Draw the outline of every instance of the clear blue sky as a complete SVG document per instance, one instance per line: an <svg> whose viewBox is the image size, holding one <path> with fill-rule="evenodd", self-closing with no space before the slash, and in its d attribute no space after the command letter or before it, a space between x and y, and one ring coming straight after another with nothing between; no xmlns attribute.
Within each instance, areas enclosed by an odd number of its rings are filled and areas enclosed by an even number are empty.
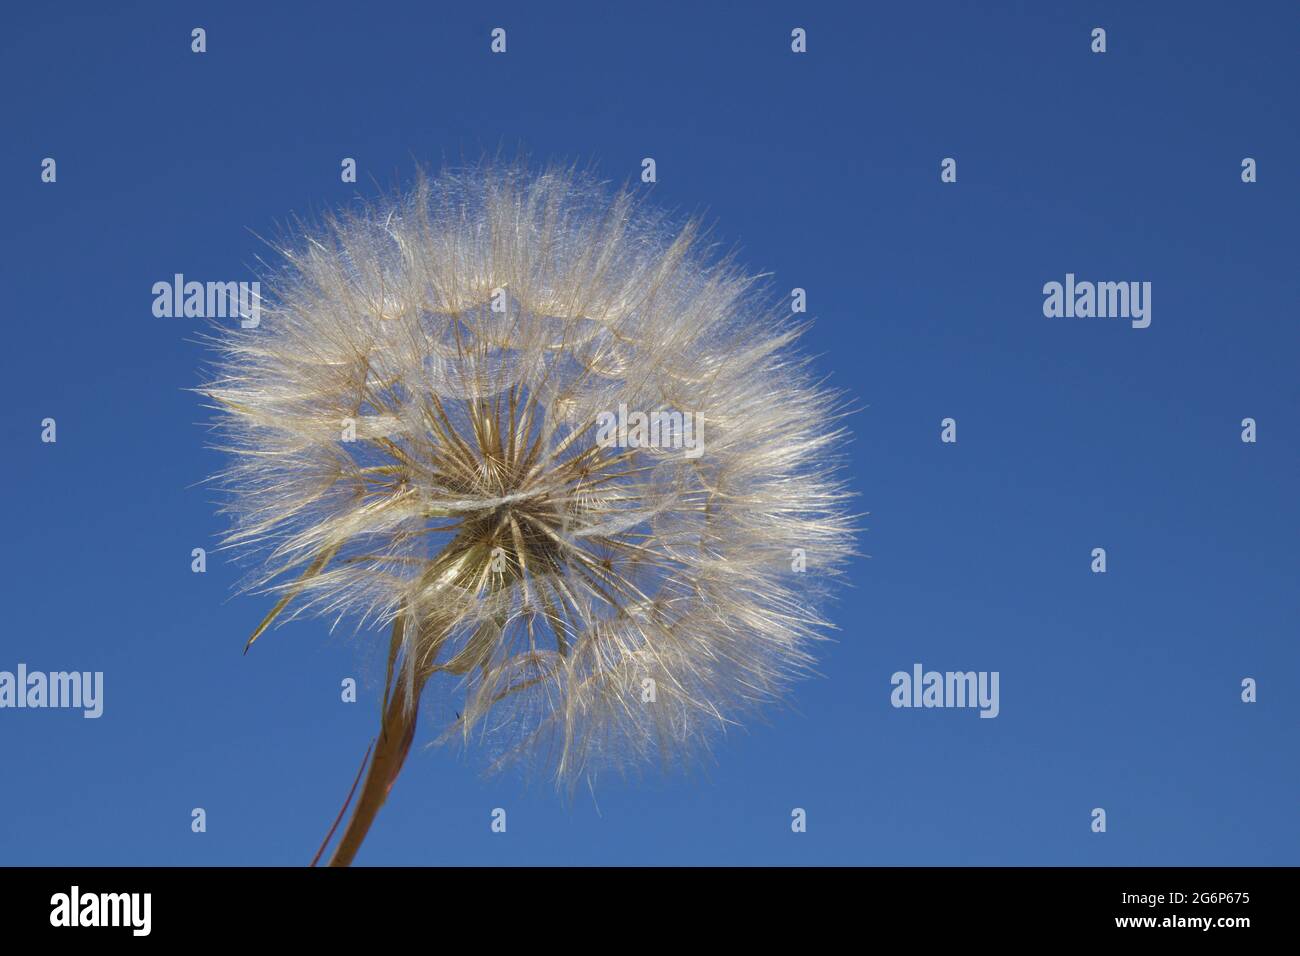
<svg viewBox="0 0 1300 956"><path fill-rule="evenodd" d="M153 318L151 284L172 276L247 281L275 224L410 178L414 165L496 150L592 162L613 181L636 176L645 155L658 161L657 202L706 215L778 289L807 288L819 367L858 398L851 467L869 527L817 679L799 685L791 707L721 742L708 772L605 785L568 803L437 748L415 750L358 863L1298 864L1297 616L1298 446L1297 186L1300 7L1292 3L724 4L365 4L306 4L158 3L6 6L0 33L3 362L4 608L0 668L105 671L105 713L0 710L0 864L305 864L339 807L377 721L381 659L316 621L291 624L239 653L267 602L231 594L236 570L215 554L205 575L190 573L190 549L211 546L223 526L200 480L220 466L201 426L199 320ZM1000 671L1001 714L891 708L889 675L919 662L932 669ZM1041 286L1070 272L1082 279L1152 281L1152 324L1043 317ZM488 54L492 27L508 29L507 55ZM360 185L339 182L344 156L359 160ZM361 680L361 702L339 702L345 676ZM807 28L809 53L790 53L792 27ZM957 419L958 444L940 444L939 421ZM1089 52L1092 27L1108 29L1108 53ZM1089 573L1092 548L1108 549L1108 573ZM1241 678L1258 680L1259 703L1240 702ZM192 27L207 28L208 53L190 53ZM492 808L508 809L507 834L489 832ZM958 183L939 182L942 158L958 160ZM57 418L58 444L39 442L44 417ZM807 809L808 833L790 832L791 808ZM1091 808L1107 809L1108 833L1090 832ZM190 832L191 808L207 809L208 832ZM1258 420L1258 443L1239 441L1245 416ZM45 156L57 159L57 184L39 182ZM1258 183L1240 182L1245 156L1258 160Z"/></svg>

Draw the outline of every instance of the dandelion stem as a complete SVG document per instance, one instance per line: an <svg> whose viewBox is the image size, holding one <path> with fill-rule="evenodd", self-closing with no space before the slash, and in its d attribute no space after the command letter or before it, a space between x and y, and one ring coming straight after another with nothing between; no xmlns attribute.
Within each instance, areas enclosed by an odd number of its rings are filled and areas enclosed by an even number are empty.
<svg viewBox="0 0 1300 956"><path fill-rule="evenodd" d="M430 672L417 666L413 681L397 678L387 701L378 738L373 745L373 754L360 796L350 819L329 862L330 867L349 866L353 860L401 770L412 743L417 723L419 698ZM402 618L400 614L394 626L395 641L401 636Z"/></svg>
<svg viewBox="0 0 1300 956"><path fill-rule="evenodd" d="M342 821L351 803L371 755L375 742L372 740L365 753L361 764L344 804L309 866L315 867L333 838L338 826Z"/></svg>

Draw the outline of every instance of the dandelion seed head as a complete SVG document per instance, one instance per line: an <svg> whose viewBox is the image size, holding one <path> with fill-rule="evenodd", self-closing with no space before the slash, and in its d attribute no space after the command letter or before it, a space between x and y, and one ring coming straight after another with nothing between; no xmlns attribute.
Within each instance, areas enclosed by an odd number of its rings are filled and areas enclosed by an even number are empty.
<svg viewBox="0 0 1300 956"><path fill-rule="evenodd" d="M678 762L706 748L715 732L782 696L813 662L809 647L830 626L818 608L852 549L853 530L840 473L842 400L821 386L795 347L800 331L730 257L715 254L694 222L681 226L646 204L571 169L484 164L420 179L412 190L298 229L279 249L283 265L268 279L258 328L220 328L209 385L229 466L219 477L232 521L226 543L257 559L248 586L287 600L285 615L349 619L362 629L400 621L404 674L451 677L428 685L459 699L443 738L481 745L495 768L518 762L569 783L607 768ZM601 417L621 408L696 423L697 452L670 442L613 445L599 441ZM793 549L808 554L808 574L792 570Z"/></svg>

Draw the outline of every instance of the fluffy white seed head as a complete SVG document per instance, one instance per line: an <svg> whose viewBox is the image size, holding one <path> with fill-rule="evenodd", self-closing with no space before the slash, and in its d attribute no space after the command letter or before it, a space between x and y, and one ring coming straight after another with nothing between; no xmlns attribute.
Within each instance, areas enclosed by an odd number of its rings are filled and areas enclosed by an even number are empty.
<svg viewBox="0 0 1300 956"><path fill-rule="evenodd" d="M232 465L220 475L234 523L226 542L258 558L250 586L286 599L286 619L308 612L368 626L397 622L405 679L446 675L429 686L464 696L447 735L486 745L494 766L519 760L569 783L605 767L678 760L706 745L711 732L781 694L811 663L808 646L828 626L817 611L820 593L852 551L852 530L838 469L840 399L819 386L792 346L799 332L732 262L702 249L694 223L675 230L667 218L573 170L482 165L421 180L413 191L302 229L280 248L284 268L268 278L260 326L219 330L215 373L204 392L213 398ZM806 553L807 573L795 571L794 549Z"/></svg>

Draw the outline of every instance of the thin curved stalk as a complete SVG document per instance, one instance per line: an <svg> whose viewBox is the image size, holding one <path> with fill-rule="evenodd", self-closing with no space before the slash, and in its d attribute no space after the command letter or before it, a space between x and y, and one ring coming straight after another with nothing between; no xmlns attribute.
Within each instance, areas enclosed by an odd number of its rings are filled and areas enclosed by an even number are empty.
<svg viewBox="0 0 1300 956"><path fill-rule="evenodd" d="M329 866L349 866L353 860L401 770L413 740L417 722L419 697L427 678L417 674L413 688L408 688L408 682L399 679L389 701L362 790L352 815L329 862Z"/></svg>
<svg viewBox="0 0 1300 956"><path fill-rule="evenodd" d="M404 615L399 614L394 625L388 668L388 685L385 691L385 703L379 736L372 746L372 755L360 795L349 821L329 862L328 866L347 866L351 864L401 770L413 740L417 724L419 698L431 671L417 666L413 681L401 679L393 680L393 670L402 641Z"/></svg>

